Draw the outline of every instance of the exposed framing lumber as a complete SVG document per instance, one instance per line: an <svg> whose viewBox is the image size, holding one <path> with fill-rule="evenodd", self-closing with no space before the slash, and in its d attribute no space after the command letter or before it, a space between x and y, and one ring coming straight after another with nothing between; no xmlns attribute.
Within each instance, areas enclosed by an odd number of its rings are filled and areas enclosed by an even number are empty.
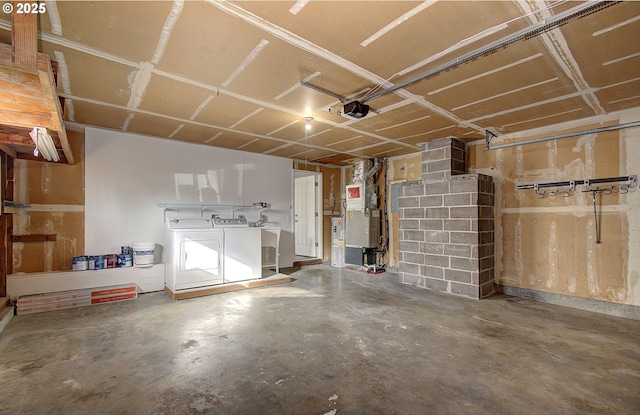
<svg viewBox="0 0 640 415"><path fill-rule="evenodd" d="M35 242L46 242L57 241L57 234L32 234L30 235L13 235L11 238L12 242L20 242L24 243Z"/></svg>
<svg viewBox="0 0 640 415"><path fill-rule="evenodd" d="M74 164L74 159L70 145L66 134L60 101L58 97L50 59L47 55L41 54L39 56L39 65L46 66L46 71L39 70L39 73L43 91L47 100L51 113L55 131L57 131L64 155L69 164Z"/></svg>
<svg viewBox="0 0 640 415"><path fill-rule="evenodd" d="M13 274L13 245L11 240L11 236L13 231L13 215L9 213L4 213L4 205L0 215L0 297L6 296L6 285L7 275ZM13 179L14 175L13 166L13 158L5 152L0 154L0 203L3 205L5 200L13 201Z"/></svg>
<svg viewBox="0 0 640 415"><path fill-rule="evenodd" d="M0 144L0 151L4 152L5 153L11 157L16 158L17 156L17 152L8 146L4 144Z"/></svg>
<svg viewBox="0 0 640 415"><path fill-rule="evenodd" d="M69 164L75 164L74 156L66 134L61 103L58 95L51 61L48 55L37 52L37 14L24 14L12 13L12 46L0 44L0 65L4 66L0 78L0 87L8 98L11 104L0 102L0 139L1 149L15 158L31 158L28 153L24 153L24 147L32 148L33 144L28 133L36 126L47 128L58 141L64 155L60 160Z"/></svg>
<svg viewBox="0 0 640 415"><path fill-rule="evenodd" d="M269 277L258 279L218 285L207 287L198 288L174 292L169 288L165 286L165 292L174 300L178 300L230 292L253 288L264 287L272 285L287 283L291 282L293 279L287 275L279 273Z"/></svg>
<svg viewBox="0 0 640 415"><path fill-rule="evenodd" d="M13 63L18 66L30 68L36 68L38 64L37 37L37 15L33 13L11 13L12 29L12 47ZM12 2L14 11L18 9L17 2Z"/></svg>

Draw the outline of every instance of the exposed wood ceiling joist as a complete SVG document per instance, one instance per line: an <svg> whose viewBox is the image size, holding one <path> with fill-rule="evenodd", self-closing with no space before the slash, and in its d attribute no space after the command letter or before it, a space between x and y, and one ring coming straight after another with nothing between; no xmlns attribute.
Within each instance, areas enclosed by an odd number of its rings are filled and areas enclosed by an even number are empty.
<svg viewBox="0 0 640 415"><path fill-rule="evenodd" d="M330 160L345 164L357 157L391 157L419 151L419 143L452 135L468 141L483 138L487 129L503 136L593 117L607 118L616 112L640 108L640 78L635 68L640 67L640 2L525 1L382 1L342 2L312 1L300 5L293 1L175 1L117 2L66 1L46 2L47 12L39 16L38 48L61 66L58 94L65 98L64 120L76 130L88 125L182 141L300 159L309 155L319 162ZM446 63L569 12L573 8L596 4L611 5L605 8L416 83L403 85L403 81L439 68ZM403 86L374 100L376 112L358 120L339 117L340 99L300 86L302 80L343 97L361 100L398 85ZM10 16L0 14L0 42L11 43ZM305 133L304 118L313 117L311 132Z"/></svg>
<svg viewBox="0 0 640 415"><path fill-rule="evenodd" d="M32 156L36 146L29 134L34 127L45 127L49 133L57 150L61 150L63 155L60 159L70 164L75 162L67 137L51 61L48 55L37 52L37 15L28 13L12 13L12 45L0 44L0 139L1 149L14 158L32 159L42 161L42 159Z"/></svg>

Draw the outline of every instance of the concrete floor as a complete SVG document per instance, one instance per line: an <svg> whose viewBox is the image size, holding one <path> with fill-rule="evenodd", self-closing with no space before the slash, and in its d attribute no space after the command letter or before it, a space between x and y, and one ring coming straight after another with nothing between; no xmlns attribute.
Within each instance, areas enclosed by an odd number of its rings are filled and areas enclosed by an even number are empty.
<svg viewBox="0 0 640 415"><path fill-rule="evenodd" d="M173 302L163 293L144 294L134 301L14 317L0 335L0 414L464 414L640 414L640 322L504 296L477 301L435 293L399 284L396 274L369 275L322 265L305 268L291 275L297 279L290 284Z"/></svg>

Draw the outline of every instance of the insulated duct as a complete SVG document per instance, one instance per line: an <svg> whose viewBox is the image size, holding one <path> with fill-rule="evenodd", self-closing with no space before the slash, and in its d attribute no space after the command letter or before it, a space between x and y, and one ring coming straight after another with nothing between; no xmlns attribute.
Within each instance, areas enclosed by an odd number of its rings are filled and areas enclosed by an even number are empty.
<svg viewBox="0 0 640 415"><path fill-rule="evenodd" d="M377 157L375 160L374 158L374 164L372 168L365 174L365 180L367 180L368 181L373 175L379 171L380 167L380 161Z"/></svg>
<svg viewBox="0 0 640 415"><path fill-rule="evenodd" d="M353 171L351 179L349 184L371 184L371 180L374 175L379 171L380 167L380 159L377 158L372 160L368 159L358 160L353 163Z"/></svg>
<svg viewBox="0 0 640 415"><path fill-rule="evenodd" d="M367 174L372 168L372 161L367 159L362 159L364 160L359 160L353 163L353 170L351 178L350 184L362 184L366 185L368 179Z"/></svg>

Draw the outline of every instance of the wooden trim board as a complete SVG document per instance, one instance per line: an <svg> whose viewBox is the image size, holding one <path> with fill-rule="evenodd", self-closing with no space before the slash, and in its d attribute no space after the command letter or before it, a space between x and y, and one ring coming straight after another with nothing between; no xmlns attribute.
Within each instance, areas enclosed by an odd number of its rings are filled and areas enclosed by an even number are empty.
<svg viewBox="0 0 640 415"><path fill-rule="evenodd" d="M293 280L290 276L280 273L279 273L269 277L251 280L236 282L186 290L182 290L175 292L165 285L164 291L174 300L179 300L217 294L230 292L253 288L264 287L277 284L288 283Z"/></svg>

